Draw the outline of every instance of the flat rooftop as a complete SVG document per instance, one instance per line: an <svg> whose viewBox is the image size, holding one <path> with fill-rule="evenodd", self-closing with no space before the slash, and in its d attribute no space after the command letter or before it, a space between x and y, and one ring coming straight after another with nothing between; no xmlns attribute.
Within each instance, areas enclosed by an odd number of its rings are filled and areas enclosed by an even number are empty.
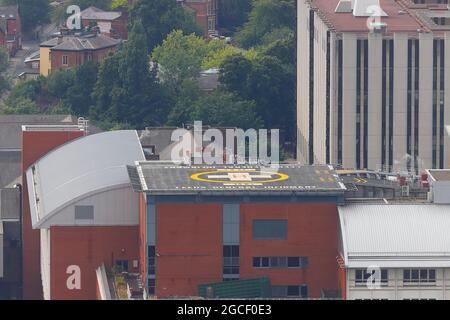
<svg viewBox="0 0 450 320"><path fill-rule="evenodd" d="M316 10L318 14L326 24L337 32L357 32L368 33L369 31L367 24L368 16L354 16L353 12L335 12L340 0L305 0L310 3L311 7ZM416 18L414 13L409 9L407 5L395 0L380 0L381 9L388 15L384 17L380 17L380 23L387 23L387 32L417 32L418 29L423 28L423 24Z"/></svg>
<svg viewBox="0 0 450 320"><path fill-rule="evenodd" d="M438 181L450 181L450 170L440 169L442 170L428 170L429 174L432 178L433 180Z"/></svg>
<svg viewBox="0 0 450 320"><path fill-rule="evenodd" d="M139 162L134 166L128 166L130 179L136 191L143 191L156 195L203 194L248 194L290 195L310 193L344 193L345 187L335 172L332 166L322 165L317 166L283 165L276 171L270 168L256 165L230 165L208 166L187 166L162 163L147 161L149 162Z"/></svg>

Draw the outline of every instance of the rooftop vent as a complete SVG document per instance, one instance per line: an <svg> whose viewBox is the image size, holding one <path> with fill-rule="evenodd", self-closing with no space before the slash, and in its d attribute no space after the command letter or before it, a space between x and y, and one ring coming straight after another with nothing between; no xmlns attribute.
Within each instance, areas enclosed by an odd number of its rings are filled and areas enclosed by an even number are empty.
<svg viewBox="0 0 450 320"><path fill-rule="evenodd" d="M357 17L384 17L388 16L383 10L381 7L379 0L353 0L354 2L353 15Z"/></svg>
<svg viewBox="0 0 450 320"><path fill-rule="evenodd" d="M340 0L335 10L336 13L351 13L352 11L352 1L350 0Z"/></svg>

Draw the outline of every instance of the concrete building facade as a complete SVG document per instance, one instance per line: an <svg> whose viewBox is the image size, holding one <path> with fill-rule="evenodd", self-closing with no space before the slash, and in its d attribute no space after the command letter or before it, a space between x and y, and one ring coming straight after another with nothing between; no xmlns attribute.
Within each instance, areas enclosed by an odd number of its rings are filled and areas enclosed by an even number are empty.
<svg viewBox="0 0 450 320"><path fill-rule="evenodd" d="M297 158L302 163L330 163L339 165L343 168L418 172L426 168L446 168L449 164L450 138L444 127L450 123L450 65L447 57L450 51L450 25L447 17L449 12L445 1L435 2L382 0L376 1L336 0L299 0L298 5L298 55Z"/></svg>

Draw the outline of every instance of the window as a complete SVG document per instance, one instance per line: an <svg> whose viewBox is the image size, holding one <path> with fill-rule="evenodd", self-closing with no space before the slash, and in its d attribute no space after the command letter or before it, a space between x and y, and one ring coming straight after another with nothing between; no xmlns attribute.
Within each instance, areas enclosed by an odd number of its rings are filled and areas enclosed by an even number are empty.
<svg viewBox="0 0 450 320"><path fill-rule="evenodd" d="M256 268L306 268L308 265L308 257L286 257L280 256L282 257L253 257L253 267Z"/></svg>
<svg viewBox="0 0 450 320"><path fill-rule="evenodd" d="M94 218L94 207L92 206L83 206L79 205L81 206L75 206L75 220L93 220Z"/></svg>
<svg viewBox="0 0 450 320"><path fill-rule="evenodd" d="M253 220L253 239L258 240L287 240L287 220Z"/></svg>
<svg viewBox="0 0 450 320"><path fill-rule="evenodd" d="M429 283L433 284L436 282L436 278L435 269L404 269L403 272L403 280L404 284Z"/></svg>
<svg viewBox="0 0 450 320"><path fill-rule="evenodd" d="M68 57L67 55L63 55L62 58L62 65L63 65L67 66L68 64Z"/></svg>
<svg viewBox="0 0 450 320"><path fill-rule="evenodd" d="M148 279L147 286L148 290L148 294L150 295L154 295L155 293L155 279Z"/></svg>
<svg viewBox="0 0 450 320"><path fill-rule="evenodd" d="M155 275L156 257L156 255L155 246L150 245L152 246L148 246L148 268L147 273L150 275Z"/></svg>
<svg viewBox="0 0 450 320"><path fill-rule="evenodd" d="M223 245L223 270L224 278L231 278L235 280L239 279L240 267L240 260L239 245Z"/></svg>
<svg viewBox="0 0 450 320"><path fill-rule="evenodd" d="M128 261L126 260L117 260L115 263L115 265L119 267L121 271L123 271L127 272L128 270Z"/></svg>
<svg viewBox="0 0 450 320"><path fill-rule="evenodd" d="M308 289L307 285L276 285L272 286L272 297L275 298L296 297L303 298L307 298L308 296Z"/></svg>
<svg viewBox="0 0 450 320"><path fill-rule="evenodd" d="M355 284L358 285L366 285L368 280L371 275L372 274L368 273L366 269L356 269L355 272ZM388 270L386 269L381 269L381 277L380 281L382 285L387 285L388 283ZM376 280L372 278L373 284Z"/></svg>

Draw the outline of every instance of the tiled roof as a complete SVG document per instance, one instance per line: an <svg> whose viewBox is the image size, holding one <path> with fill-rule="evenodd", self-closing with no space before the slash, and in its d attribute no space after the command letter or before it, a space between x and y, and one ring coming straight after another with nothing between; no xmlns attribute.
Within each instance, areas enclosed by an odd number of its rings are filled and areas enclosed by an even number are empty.
<svg viewBox="0 0 450 320"><path fill-rule="evenodd" d="M95 7L89 7L81 12L81 17L82 19L95 20L114 20L120 17L121 17L122 13L121 12L109 11L104 11Z"/></svg>
<svg viewBox="0 0 450 320"><path fill-rule="evenodd" d="M99 34L95 35L79 36L64 36L61 43L58 44L59 38L54 38L45 42L41 44L41 47L50 47L54 50L72 51L95 50L117 46L121 41Z"/></svg>

